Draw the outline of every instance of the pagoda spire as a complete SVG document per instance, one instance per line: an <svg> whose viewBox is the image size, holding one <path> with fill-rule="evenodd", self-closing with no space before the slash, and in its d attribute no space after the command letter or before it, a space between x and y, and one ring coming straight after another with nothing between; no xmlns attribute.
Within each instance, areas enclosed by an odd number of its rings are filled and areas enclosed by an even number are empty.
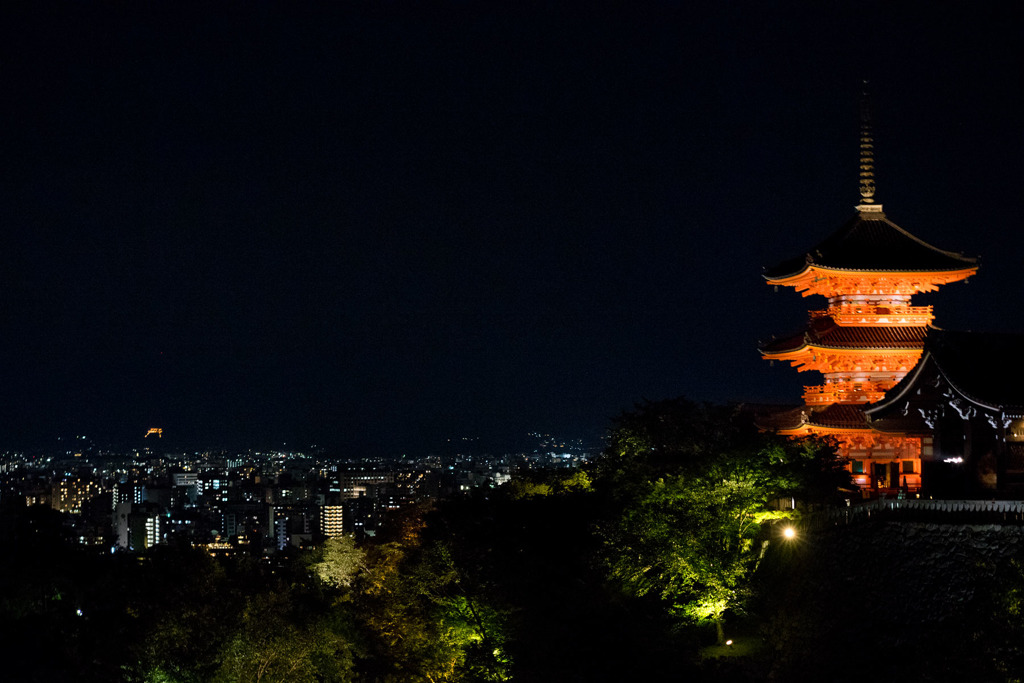
<svg viewBox="0 0 1024 683"><path fill-rule="evenodd" d="M867 81L863 80L860 102L860 132L859 155L859 184L860 202L858 209L862 211L881 212L881 205L875 205L874 143L873 134L871 99Z"/></svg>

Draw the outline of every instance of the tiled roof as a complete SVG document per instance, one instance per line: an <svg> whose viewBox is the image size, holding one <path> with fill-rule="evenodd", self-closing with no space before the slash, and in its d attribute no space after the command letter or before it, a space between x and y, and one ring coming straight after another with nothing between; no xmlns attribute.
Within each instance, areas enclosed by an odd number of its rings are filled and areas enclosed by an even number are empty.
<svg viewBox="0 0 1024 683"><path fill-rule="evenodd" d="M825 409L811 414L809 422L819 426L838 428L867 428L866 418L859 405L834 403L830 405Z"/></svg>
<svg viewBox="0 0 1024 683"><path fill-rule="evenodd" d="M798 349L806 344L826 348L851 349L917 349L923 347L928 328L923 326L862 327L837 325L830 317L814 319L804 332L774 340L760 347L763 353L781 353Z"/></svg>
<svg viewBox="0 0 1024 683"><path fill-rule="evenodd" d="M763 353L782 353L795 350L800 348L806 343L806 332L802 332L777 339L760 345L760 351Z"/></svg>
<svg viewBox="0 0 1024 683"><path fill-rule="evenodd" d="M823 320L829 324L814 325L809 331L810 340L817 345L829 347L850 348L922 348L928 327L895 326L891 327L860 327L836 325L827 319Z"/></svg>
<svg viewBox="0 0 1024 683"><path fill-rule="evenodd" d="M885 218L884 213L867 217L859 212L837 231L809 251L765 270L764 275L766 279L777 279L800 273L810 265L861 271L907 271L918 272L951 271L977 267L979 259L939 249L917 238Z"/></svg>
<svg viewBox="0 0 1024 683"><path fill-rule="evenodd" d="M931 328L926 341L926 356L914 371L886 393L885 398L869 407L873 422L881 421L897 423L904 421L901 414L908 397L919 395L919 390L943 378L966 398L980 405L1000 409L1011 416L1024 414L1024 334L979 333Z"/></svg>
<svg viewBox="0 0 1024 683"><path fill-rule="evenodd" d="M795 430L807 425L814 425L822 427L848 429L867 429L868 425L860 404L841 404L835 403L822 409L803 406L796 408L787 408L761 414L757 416L756 422L760 428L771 430Z"/></svg>
<svg viewBox="0 0 1024 683"><path fill-rule="evenodd" d="M934 329L929 334L927 348L947 379L967 396L982 403L1024 409L1024 335L1016 334L977 333Z"/></svg>
<svg viewBox="0 0 1024 683"><path fill-rule="evenodd" d="M755 415L755 422L759 428L767 430L779 430L794 429L800 427L804 421L804 414L807 408L802 405L797 407L791 406L778 406L759 411Z"/></svg>

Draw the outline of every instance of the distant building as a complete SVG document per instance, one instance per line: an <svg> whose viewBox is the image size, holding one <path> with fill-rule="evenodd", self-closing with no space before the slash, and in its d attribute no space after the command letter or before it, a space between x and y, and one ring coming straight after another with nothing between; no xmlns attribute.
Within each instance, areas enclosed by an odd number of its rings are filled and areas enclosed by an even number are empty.
<svg viewBox="0 0 1024 683"><path fill-rule="evenodd" d="M364 470L342 473L338 477L338 488L343 500L357 499L368 494L374 498L377 487L394 483L394 473L374 470Z"/></svg>
<svg viewBox="0 0 1024 683"><path fill-rule="evenodd" d="M299 547L312 542L314 532L318 527L319 511L313 507L306 505L299 505L295 506L275 506L272 513L273 517L273 532L274 544L277 550L283 550L289 546Z"/></svg>
<svg viewBox="0 0 1024 683"><path fill-rule="evenodd" d="M41 505L51 505L52 492L47 490L37 488L25 491L24 496L26 506Z"/></svg>
<svg viewBox="0 0 1024 683"><path fill-rule="evenodd" d="M274 546L276 550L281 551L285 549L290 543L289 527L288 522L288 517L284 510L275 510L274 525Z"/></svg>
<svg viewBox="0 0 1024 683"><path fill-rule="evenodd" d="M344 524L343 505L339 504L326 504L319 507L319 530L326 538L334 538L344 535Z"/></svg>
<svg viewBox="0 0 1024 683"><path fill-rule="evenodd" d="M61 512L73 514L80 514L84 503L89 500L103 493L103 488L100 483L92 480L77 477L63 479L54 485L51 497L51 504L53 508Z"/></svg>
<svg viewBox="0 0 1024 683"><path fill-rule="evenodd" d="M114 536L117 547L123 550L141 551L163 542L162 513L160 506L154 503L143 503L121 502L116 505L113 521Z"/></svg>
<svg viewBox="0 0 1024 683"><path fill-rule="evenodd" d="M265 537L270 537L273 533L275 521L275 509L265 503L233 502L222 505L220 531L222 536L226 538L237 537L252 542L261 541Z"/></svg>
<svg viewBox="0 0 1024 683"><path fill-rule="evenodd" d="M171 480L175 493L174 499L176 504L183 504L191 506L195 506L202 490L202 485L196 472L178 472L171 475Z"/></svg>
<svg viewBox="0 0 1024 683"><path fill-rule="evenodd" d="M172 481L172 485L176 487L195 486L199 485L198 473L194 472L179 472L171 474Z"/></svg>
<svg viewBox="0 0 1024 683"><path fill-rule="evenodd" d="M113 486L112 506L115 510L120 503L142 503L145 499L145 487L140 484L125 482L119 482Z"/></svg>

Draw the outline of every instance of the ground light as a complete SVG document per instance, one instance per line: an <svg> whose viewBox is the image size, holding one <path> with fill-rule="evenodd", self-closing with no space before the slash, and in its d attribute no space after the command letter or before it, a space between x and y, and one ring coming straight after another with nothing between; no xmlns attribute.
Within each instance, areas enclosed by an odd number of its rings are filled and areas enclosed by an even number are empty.
<svg viewBox="0 0 1024 683"><path fill-rule="evenodd" d="M782 533L784 537L788 540L793 540L796 536L796 529L790 526L786 526L788 527L784 528Z"/></svg>

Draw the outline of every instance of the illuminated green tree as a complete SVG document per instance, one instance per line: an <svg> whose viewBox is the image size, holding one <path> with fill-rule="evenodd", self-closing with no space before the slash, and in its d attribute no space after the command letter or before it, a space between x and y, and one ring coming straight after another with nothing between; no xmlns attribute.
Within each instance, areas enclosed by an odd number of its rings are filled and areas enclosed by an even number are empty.
<svg viewBox="0 0 1024 683"><path fill-rule="evenodd" d="M310 568L326 585L336 588L346 588L350 586L359 570L363 567L364 551L357 547L354 539L350 536L327 539L318 550L317 558L311 563Z"/></svg>
<svg viewBox="0 0 1024 683"><path fill-rule="evenodd" d="M747 595L748 579L764 550L768 538L764 523L796 513L778 510L773 503L783 495L818 501L836 493L849 479L833 449L823 442L789 440L758 432L744 415L728 407L695 404L678 399L644 405L619 419L601 468L601 484L619 507L604 526L610 573L632 595L657 595L675 616L689 623L714 622L722 639L722 617L726 610L740 607Z"/></svg>
<svg viewBox="0 0 1024 683"><path fill-rule="evenodd" d="M567 494L588 492L592 490L592 483L590 475L582 468L561 469L520 472L501 488L500 492L503 497L512 500L517 500L561 494Z"/></svg>
<svg viewBox="0 0 1024 683"><path fill-rule="evenodd" d="M504 617L493 608L453 558L448 543L438 540L424 541L421 537L422 525L410 524L396 535L402 540L374 546L368 554L365 571L360 574L356 584L356 611L369 635L371 652L365 663L368 675L402 681L507 681L508 660L504 653Z"/></svg>
<svg viewBox="0 0 1024 683"><path fill-rule="evenodd" d="M327 619L307 616L301 619L292 606L286 593L270 593L256 596L249 600L243 613L241 628L224 649L222 664L213 680L234 683L296 683L330 681L339 683L352 680L353 657L351 647L347 639L333 629Z"/></svg>

